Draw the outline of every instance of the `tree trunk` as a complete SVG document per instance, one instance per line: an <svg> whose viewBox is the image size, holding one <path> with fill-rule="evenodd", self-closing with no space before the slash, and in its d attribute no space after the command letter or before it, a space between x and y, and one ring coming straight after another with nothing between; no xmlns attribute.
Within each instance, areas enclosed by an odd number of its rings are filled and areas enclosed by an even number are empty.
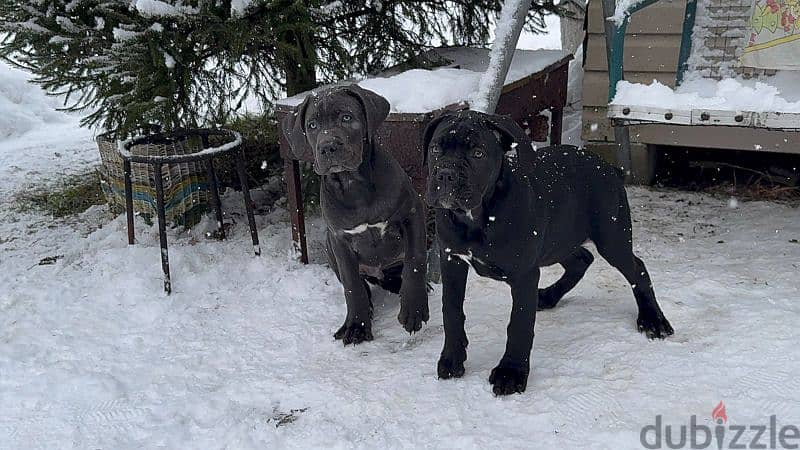
<svg viewBox="0 0 800 450"><path fill-rule="evenodd" d="M575 53L584 40L584 21L586 14L586 0L573 0L566 3L562 2L567 15L561 17L560 22L561 37L562 49L571 53Z"/></svg>
<svg viewBox="0 0 800 450"><path fill-rule="evenodd" d="M286 25L290 25L289 29L280 36L281 43L278 47L278 59L283 68L286 79L286 92L289 97L304 91L310 90L317 86L316 73L317 57L314 45L314 36L308 9L293 10L294 14L286 12Z"/></svg>
<svg viewBox="0 0 800 450"><path fill-rule="evenodd" d="M489 54L488 67L479 80L478 91L470 103L470 109L491 114L495 111L516 47L520 35L532 0L505 0L495 29L495 39Z"/></svg>

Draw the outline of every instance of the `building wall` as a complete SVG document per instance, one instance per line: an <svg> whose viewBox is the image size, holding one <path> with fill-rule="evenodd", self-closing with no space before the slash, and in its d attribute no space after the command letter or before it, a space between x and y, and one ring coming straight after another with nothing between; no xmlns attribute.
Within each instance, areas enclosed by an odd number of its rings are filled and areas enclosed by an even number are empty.
<svg viewBox="0 0 800 450"><path fill-rule="evenodd" d="M634 14L627 28L624 55L625 76L627 80L634 82L649 83L654 79L666 85L674 87L676 77L686 0L663 0ZM606 116L608 89L608 78L603 14L601 0L591 0L588 7L587 50L583 87L583 127L582 136L585 141L613 141L613 131ZM636 132L631 135L635 142Z"/></svg>
<svg viewBox="0 0 800 450"><path fill-rule="evenodd" d="M697 14L687 75L694 73L708 78L764 76L771 76L775 71L742 67L739 63L752 6L752 0L698 0ZM686 0L662 0L632 15L627 31L624 54L625 78L633 82L649 83L655 79L671 88L675 85ZM685 127L660 124L630 127L631 142L636 143L692 147L794 153L800 153L800 133L759 129L720 127ZM607 144L613 142L613 130L607 117L608 82L602 7L600 0L591 0L588 7L587 54L583 87L583 124L582 137L589 147L608 148Z"/></svg>
<svg viewBox="0 0 800 450"><path fill-rule="evenodd" d="M776 71L743 67L738 63L747 39L747 25L751 15L752 0L699 0L698 5L696 24L693 33L693 52L688 62L689 70L703 77L718 79L739 76L748 77L773 75Z"/></svg>

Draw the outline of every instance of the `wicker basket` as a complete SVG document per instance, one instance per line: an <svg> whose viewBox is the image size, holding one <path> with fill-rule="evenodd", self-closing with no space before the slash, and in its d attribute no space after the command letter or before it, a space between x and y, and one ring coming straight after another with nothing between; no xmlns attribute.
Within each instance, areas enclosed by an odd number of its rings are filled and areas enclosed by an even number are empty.
<svg viewBox="0 0 800 450"><path fill-rule="evenodd" d="M197 223L209 204L207 176L205 164L200 161L161 165L164 185L166 220L187 227ZM110 206L113 211L125 211L123 158L119 154L113 133L106 133L98 136L97 141L102 163L100 171L102 189ZM156 215L156 197L153 165L147 164L131 163L134 211L149 220ZM162 139L157 142L135 145L130 148L131 153L138 155L148 155L169 156L195 153L202 149L202 143L200 139L181 137L174 139Z"/></svg>

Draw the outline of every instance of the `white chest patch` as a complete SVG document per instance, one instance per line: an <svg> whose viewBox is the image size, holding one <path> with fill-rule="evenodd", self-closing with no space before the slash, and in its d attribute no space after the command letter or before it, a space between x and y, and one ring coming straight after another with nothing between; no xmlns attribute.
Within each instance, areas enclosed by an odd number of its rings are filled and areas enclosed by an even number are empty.
<svg viewBox="0 0 800 450"><path fill-rule="evenodd" d="M371 228L377 229L382 237L384 236L388 222L383 221L373 224L364 223L357 226L351 229L347 230L343 230L344 233L353 235L360 234L365 232Z"/></svg>
<svg viewBox="0 0 800 450"><path fill-rule="evenodd" d="M483 265L484 264L482 260L476 257L475 258L470 250L467 254L451 253L449 254L453 257L457 257L468 264L472 265L474 267L476 263Z"/></svg>
<svg viewBox="0 0 800 450"><path fill-rule="evenodd" d="M470 250L467 255L455 253L451 253L452 256L460 259L468 264L472 264L472 253Z"/></svg>

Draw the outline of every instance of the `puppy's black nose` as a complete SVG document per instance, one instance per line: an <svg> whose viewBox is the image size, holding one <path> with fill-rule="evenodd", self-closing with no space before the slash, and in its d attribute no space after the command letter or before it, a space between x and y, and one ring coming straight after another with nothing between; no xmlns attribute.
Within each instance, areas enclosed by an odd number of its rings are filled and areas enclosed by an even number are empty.
<svg viewBox="0 0 800 450"><path fill-rule="evenodd" d="M332 141L321 144L319 150L322 155L334 154L335 153L343 148L343 143L338 141Z"/></svg>
<svg viewBox="0 0 800 450"><path fill-rule="evenodd" d="M455 170L451 169L443 168L444 169L439 169L435 172L435 176L436 180L440 183L448 184L453 183L456 179L456 175Z"/></svg>

